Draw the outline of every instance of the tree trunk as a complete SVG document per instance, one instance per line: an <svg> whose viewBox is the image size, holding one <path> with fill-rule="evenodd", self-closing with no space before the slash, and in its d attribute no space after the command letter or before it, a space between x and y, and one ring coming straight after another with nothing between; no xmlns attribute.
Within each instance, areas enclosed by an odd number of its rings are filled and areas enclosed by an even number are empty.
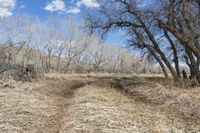
<svg viewBox="0 0 200 133"><path fill-rule="evenodd" d="M178 79L177 74L173 67L166 57L165 55L161 50L158 45L158 44L155 39L153 35L150 31L146 26L146 24L142 21L140 17L137 16L137 17L139 21L143 27L144 30L148 36L150 40L154 46L154 48L161 57L161 58L168 68L172 75L175 80L176 80Z"/></svg>
<svg viewBox="0 0 200 133"><path fill-rule="evenodd" d="M144 47L148 49L148 50L151 54L156 60L159 64L166 78L168 78L168 74L166 69L165 66L160 58L156 53L155 49L153 48L151 48L151 46L145 43L143 39L142 39L140 35L135 28L132 28L132 29L134 33L137 37L137 39L139 39L142 43Z"/></svg>
<svg viewBox="0 0 200 133"><path fill-rule="evenodd" d="M181 78L181 75L179 67L179 62L178 55L175 45L172 40L170 36L169 35L165 29L164 32L166 38L167 38L171 46L172 52L173 50L174 60L173 60L175 64L175 67L178 78Z"/></svg>
<svg viewBox="0 0 200 133"><path fill-rule="evenodd" d="M191 72L190 79L192 79L196 78L200 84L200 79L199 75L200 73L198 63L196 62L192 52L190 48L188 47L185 48L185 49L188 56L190 60L190 64L188 60L187 62L188 66L189 64L190 70L190 74Z"/></svg>
<svg viewBox="0 0 200 133"><path fill-rule="evenodd" d="M169 77L165 66L161 60L156 54L154 50L153 52L153 48L152 50L149 46L146 47L152 55L153 57L154 55L154 57L159 64L165 76L165 78L168 78Z"/></svg>
<svg viewBox="0 0 200 133"><path fill-rule="evenodd" d="M57 65L57 72L59 72L60 66L60 60L61 58L59 54Z"/></svg>

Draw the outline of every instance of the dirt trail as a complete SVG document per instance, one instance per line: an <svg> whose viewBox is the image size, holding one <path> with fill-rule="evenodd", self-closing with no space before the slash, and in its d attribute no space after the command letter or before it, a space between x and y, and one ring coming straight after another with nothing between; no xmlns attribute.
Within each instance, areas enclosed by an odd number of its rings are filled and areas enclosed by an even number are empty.
<svg viewBox="0 0 200 133"><path fill-rule="evenodd" d="M126 133L124 132L131 133L145 133L170 133L174 132L177 133L192 132L192 130L196 131L199 130L186 125L181 121L176 121L178 120L173 118L176 116L167 115L158 108L153 107L150 105L135 101L134 101L128 97L123 95L119 92L111 88L104 88L96 86L85 86L75 92L74 97L69 107L68 111L70 115L67 119L64 119L65 123L64 129L62 129L62 133L68 131L69 133L76 132L80 132L103 133L101 132L110 133Z"/></svg>
<svg viewBox="0 0 200 133"><path fill-rule="evenodd" d="M81 132L86 133L128 133L171 133L200 132L200 128L189 123L185 123L183 119L177 119L176 114L164 112L160 106L156 106L151 103L140 101L136 92L135 95L136 99L124 94L112 86L106 78L105 81L93 78L78 78L76 79L64 79L60 80L54 79L49 79L39 83L27 84L19 88L11 89L8 88L0 89L0 132L5 133L16 133L20 132L35 133L77 133Z"/></svg>
<svg viewBox="0 0 200 133"><path fill-rule="evenodd" d="M43 82L37 83L28 83L22 84L16 88L0 88L0 133L20 133L24 132L31 133L58 133L62 125L62 120L65 116L65 112L68 107L70 100L73 96L73 91L84 86L85 83L78 81L58 81L48 80Z"/></svg>

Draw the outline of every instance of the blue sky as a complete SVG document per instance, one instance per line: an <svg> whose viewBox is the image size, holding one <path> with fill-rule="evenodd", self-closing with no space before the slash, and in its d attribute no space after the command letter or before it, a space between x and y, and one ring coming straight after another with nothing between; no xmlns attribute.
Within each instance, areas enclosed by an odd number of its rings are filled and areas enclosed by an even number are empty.
<svg viewBox="0 0 200 133"><path fill-rule="evenodd" d="M49 16L53 15L64 16L72 15L76 17L81 21L84 21L84 17L87 13L88 12L92 11L99 7L98 1L94 0L0 0L0 17L11 17L18 14L25 13L29 15L34 18L39 17L41 21L45 21L48 17ZM124 46L123 32L116 32L114 33L110 33L107 38L106 42L107 44Z"/></svg>

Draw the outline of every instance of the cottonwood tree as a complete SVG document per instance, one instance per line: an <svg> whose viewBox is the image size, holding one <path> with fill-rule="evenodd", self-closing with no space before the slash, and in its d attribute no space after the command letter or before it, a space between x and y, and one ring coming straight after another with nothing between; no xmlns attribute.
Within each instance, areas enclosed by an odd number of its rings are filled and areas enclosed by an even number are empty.
<svg viewBox="0 0 200 133"><path fill-rule="evenodd" d="M10 64L14 63L17 61L15 60L21 60L21 59L19 59L19 54L22 50L24 52L22 53L27 53L27 49L23 49L26 47L26 48L29 47L31 38L32 38L31 27L30 17L26 15L20 15L22 16L17 16L10 18L6 18L2 21L1 22L1 26L0 30L2 34L1 35L1 47L6 51L7 55L7 63ZM22 57L22 63L23 65L24 58Z"/></svg>
<svg viewBox="0 0 200 133"><path fill-rule="evenodd" d="M178 1L170 0L164 0L166 1L162 1L162 7L161 5L162 12L154 14L154 16L158 23L158 26L171 33L180 43L183 47L184 47L186 64L189 66L191 73L191 78L192 78L196 77L199 81L200 82L199 72L200 52L200 45L199 41L200 37L200 20L199 18L200 14L199 1L191 0L176 0ZM161 20L161 16L162 14L162 18ZM171 9L169 10L166 9Z"/></svg>
<svg viewBox="0 0 200 133"><path fill-rule="evenodd" d="M87 18L87 25L90 29L91 33L92 32L100 33L102 37L105 37L109 31L116 30L121 30L125 31L127 36L130 38L129 45L136 47L140 49L144 49L154 57L161 67L166 77L169 77L166 69L166 66L175 80L181 79L179 57L180 53L178 44L184 49L186 62L190 68L191 72L191 78L199 74L199 25L199 1L181 0L162 0L160 4L156 4L155 8L151 9L147 7L143 6L146 1L144 0L139 1L131 0L115 0L107 1L103 0L99 1L101 6L96 10L94 14L90 13ZM165 38L163 39L167 41L160 41L160 38ZM175 40L180 41L177 44ZM152 1L153 4L157 1Z"/></svg>
<svg viewBox="0 0 200 133"><path fill-rule="evenodd" d="M65 61L65 67L64 71L66 74L69 70L69 68L73 61L74 62L75 62L74 59L81 59L77 57L81 57L86 49L87 49L88 45L89 45L93 42L94 38L93 36L88 36L85 34L84 34L80 24L79 24L75 18L71 17L67 18L66 18L61 21L62 29L64 29L65 35L66 37L67 35L67 40L65 42L65 49L63 55L64 53Z"/></svg>
<svg viewBox="0 0 200 133"><path fill-rule="evenodd" d="M46 72L57 72L61 73L78 72L93 72L91 71L100 72L128 72L132 71L132 67L134 58L130 53L123 49L116 46L106 45L108 44L103 44L93 35L87 35L82 26L82 24L78 23L76 19L70 17L59 19L55 17L50 17L47 21L41 22L38 18L34 19L31 18L27 15L21 15L19 16L14 16L0 21L0 62L0 67L4 64L17 65L21 68L26 65L30 64L34 64L39 71ZM4 70L1 67L0 73L2 73Z"/></svg>
<svg viewBox="0 0 200 133"><path fill-rule="evenodd" d="M144 14L137 6L138 5L137 1L129 0L117 0L119 1L112 0L114 1L107 2L105 1L101 2L101 6L98 10L99 15L100 14L101 18L97 18L96 16L89 16L87 20L88 27L90 27L91 31L98 29L101 33L101 35L102 35L106 34L109 30L116 29L121 29L127 32L128 35L131 35L139 30L144 34L148 41L148 43L145 43L144 47L151 51L152 55L153 53L155 57L157 56L161 56L157 58L156 57L157 61L159 58L163 60L159 62L164 62L167 67L168 67L174 78L177 78L176 72L169 61L166 57L164 53L159 46L158 42L156 40L154 35L153 30L149 24L149 16ZM142 37L144 37L143 34Z"/></svg>
<svg viewBox="0 0 200 133"><path fill-rule="evenodd" d="M41 71L47 71L46 68L45 61L46 63L46 55L45 51L48 45L48 42L50 38L49 37L47 33L48 31L48 27L37 18L36 18L35 22L33 26L34 32L32 41L35 51L34 50L35 63L40 70L41 68Z"/></svg>
<svg viewBox="0 0 200 133"><path fill-rule="evenodd" d="M99 45L97 50L96 48L93 54L93 59L94 63L93 61L93 66L95 71L100 72L102 65L105 61L104 55L103 51L104 53L104 45Z"/></svg>

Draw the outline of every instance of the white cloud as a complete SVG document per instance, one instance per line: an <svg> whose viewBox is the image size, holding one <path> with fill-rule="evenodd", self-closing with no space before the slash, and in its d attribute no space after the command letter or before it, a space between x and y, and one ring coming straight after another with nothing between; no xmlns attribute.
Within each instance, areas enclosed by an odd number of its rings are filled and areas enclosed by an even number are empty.
<svg viewBox="0 0 200 133"><path fill-rule="evenodd" d="M98 2L95 0L81 0L79 1L75 4L79 7L82 5L84 5L90 8L98 8L100 6Z"/></svg>
<svg viewBox="0 0 200 133"><path fill-rule="evenodd" d="M13 15L12 14L12 13L9 9L5 8L0 8L0 17L5 17Z"/></svg>
<svg viewBox="0 0 200 133"><path fill-rule="evenodd" d="M0 0L0 6L4 8L14 8L16 3L16 1L14 0Z"/></svg>
<svg viewBox="0 0 200 133"><path fill-rule="evenodd" d="M66 7L64 1L62 0L54 0L50 3L48 3L44 9L51 12L64 11L66 11Z"/></svg>
<svg viewBox="0 0 200 133"><path fill-rule="evenodd" d="M70 7L67 11L67 13L76 14L81 12L79 8L77 7Z"/></svg>
<svg viewBox="0 0 200 133"><path fill-rule="evenodd" d="M46 11L52 12L67 13L73 14L77 14L81 12L80 7L83 5L89 8L98 8L100 6L98 2L96 1L98 0L71 0L71 2L70 2L72 6L70 7L66 7L65 2L64 4L64 0L52 0L51 2L47 4L44 8ZM76 2L77 1L79 2Z"/></svg>
<svg viewBox="0 0 200 133"><path fill-rule="evenodd" d="M12 11L14 8L16 4L16 0L0 0L0 17L4 17L11 16L12 15Z"/></svg>

